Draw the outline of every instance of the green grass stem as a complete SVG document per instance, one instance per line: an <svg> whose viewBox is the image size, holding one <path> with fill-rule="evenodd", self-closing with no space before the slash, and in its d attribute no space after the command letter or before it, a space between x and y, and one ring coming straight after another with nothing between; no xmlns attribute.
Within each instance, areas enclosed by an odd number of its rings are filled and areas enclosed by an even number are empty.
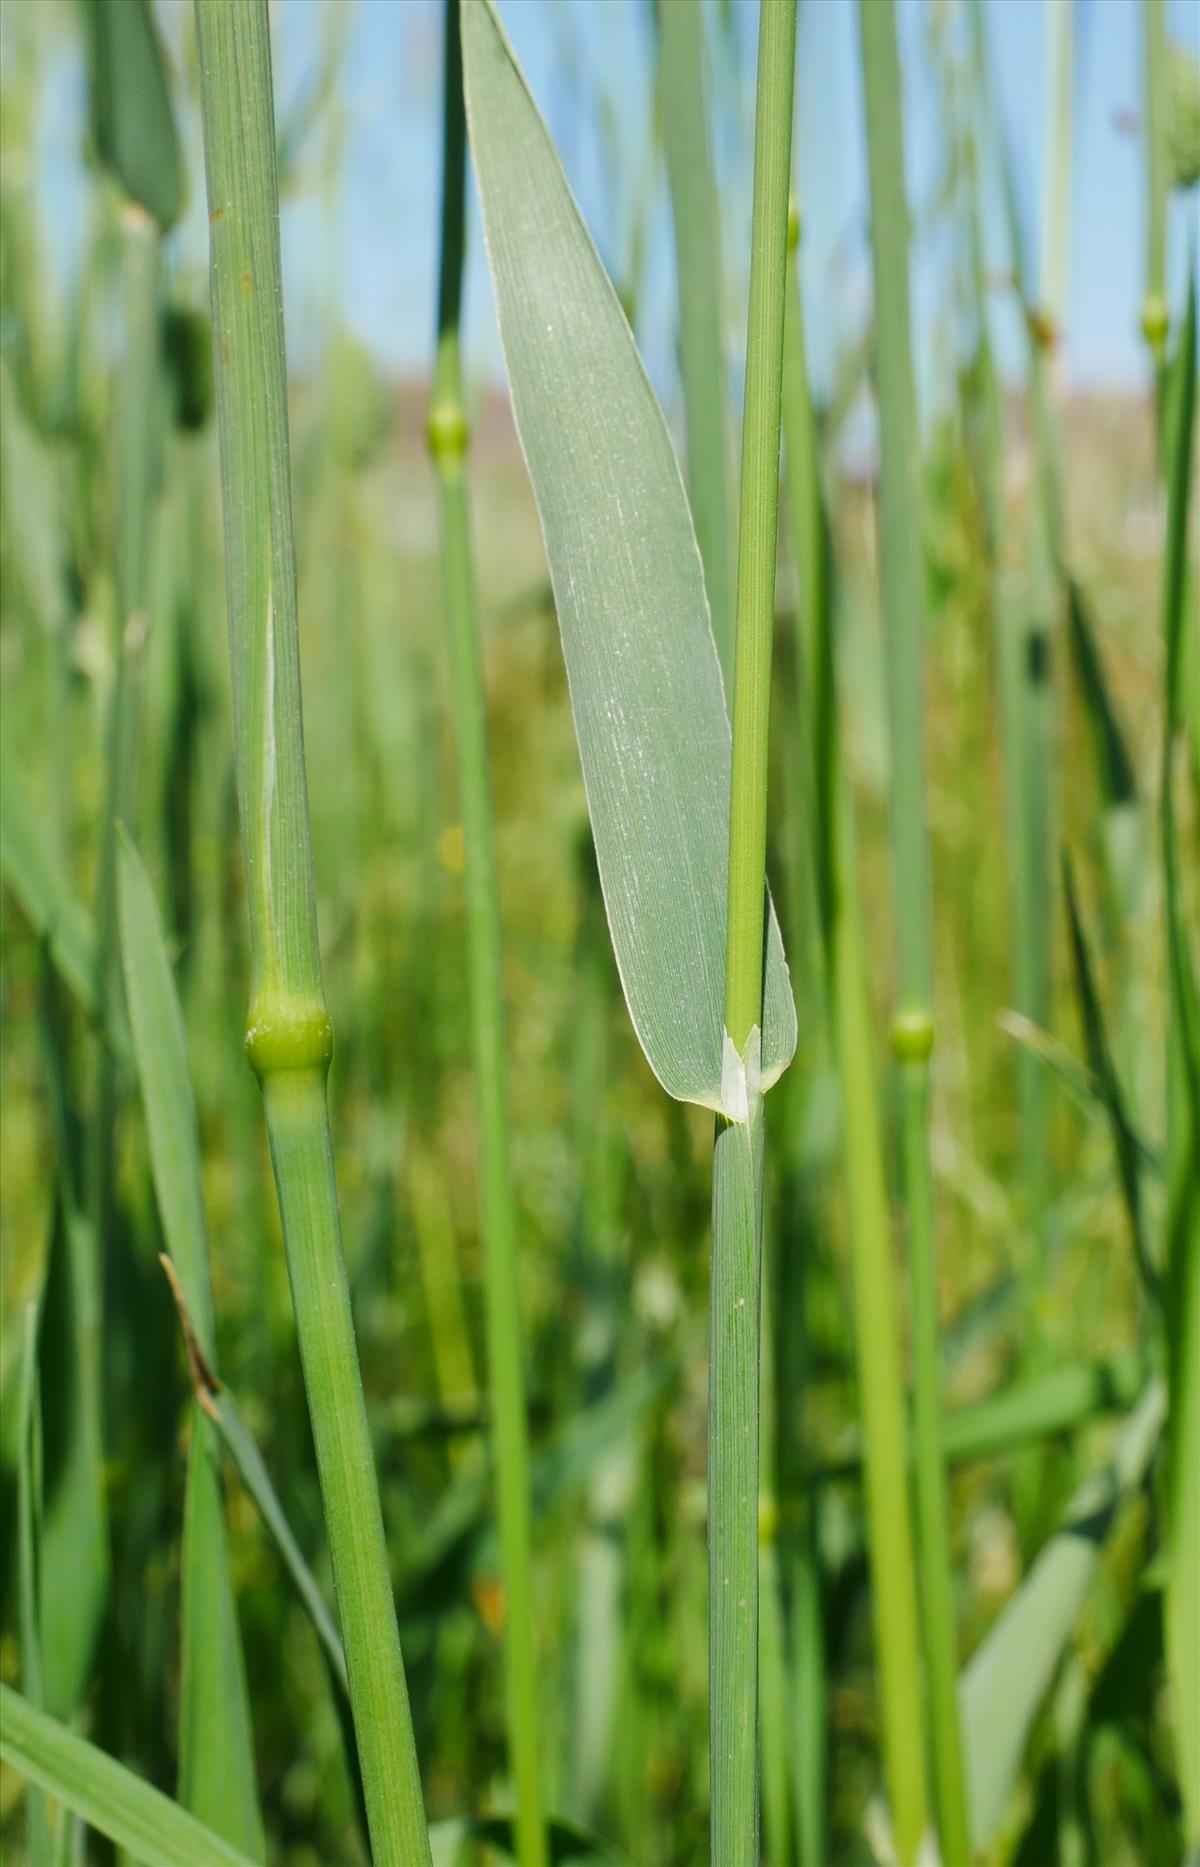
<svg viewBox="0 0 1200 1867"><path fill-rule="evenodd" d="M427 432L440 487L445 611L459 764L460 805L463 819L470 1017L478 1113L489 1407L505 1596L505 1665L507 1728L515 1783L520 1867L543 1867L548 1858L541 1786L542 1748L535 1655L529 1453L517 1263L517 1223L511 1170L506 1078L499 896L490 790L485 699L476 607L465 472L468 420L463 387L459 336L464 242L466 147L459 3L445 0L444 162L437 349Z"/></svg>
<svg viewBox="0 0 1200 1867"><path fill-rule="evenodd" d="M1167 0L1143 0L1143 138L1145 151L1146 211L1145 283L1141 315L1142 330L1154 364L1161 421L1163 372L1166 358L1169 317L1166 295L1167 208L1170 177Z"/></svg>
<svg viewBox="0 0 1200 1867"><path fill-rule="evenodd" d="M864 1443L867 1532L872 1581L884 1771L901 1862L914 1861L925 1831L927 1809L916 1576L908 1487L906 1406L900 1361L899 1316L872 1037L872 1019L857 880L852 802L843 763L833 647L832 568L798 283L793 272L789 298L789 359L783 407L791 520L802 574L802 600L798 610L801 710L808 762L808 808L823 931L830 1030L840 1089L842 1150L850 1251L852 1322Z"/></svg>
<svg viewBox="0 0 1200 1867"><path fill-rule="evenodd" d="M909 327L909 226L904 164L901 78L892 0L860 4L875 286L875 352L881 450L881 546L889 724L894 909L897 931L897 983L891 1042L899 1073L901 1152L907 1210L913 1329L913 1386L918 1558L935 1793L942 1852L947 1861L966 1862L969 1842L956 1685L957 1655L946 1480L942 1450L941 1360L929 1134L930 1062L933 1046L931 919L932 895L925 801L922 648L924 621L920 459Z"/></svg>
<svg viewBox="0 0 1200 1867"><path fill-rule="evenodd" d="M722 1867L751 1867L758 1859L757 1715L758 1705L758 1543L760 1300L763 1149L763 1118L759 1079L759 1043L762 1024L768 738L779 488L780 413L796 17L795 0L767 0L760 14L746 384L743 433L734 682L725 1007L726 1062L741 1074L744 1120L718 1119L714 1152L709 1375L709 1559L711 1859Z"/></svg>
<svg viewBox="0 0 1200 1867"><path fill-rule="evenodd" d="M252 976L245 1045L262 1090L347 1662L375 1867L410 1867L429 1860L429 1845L343 1253L326 1095L332 1036L321 980L303 747L268 10L264 0L199 0L196 7L210 218L212 296L239 798L251 926Z"/></svg>
<svg viewBox="0 0 1200 1867"><path fill-rule="evenodd" d="M1185 723L1183 685L1186 635L1190 629L1195 667L1196 608L1187 601L1187 540L1197 392L1197 289L1193 276L1172 371L1172 431L1167 434L1168 500L1162 591L1165 661L1164 726L1160 810L1164 877L1168 993L1166 1178L1166 1316L1170 1410L1168 1423L1166 1649L1176 1723L1186 1838L1190 1848L1200 1843L1200 1597L1196 1584L1200 1566L1200 994L1187 922L1181 859L1184 832L1175 805L1173 777Z"/></svg>

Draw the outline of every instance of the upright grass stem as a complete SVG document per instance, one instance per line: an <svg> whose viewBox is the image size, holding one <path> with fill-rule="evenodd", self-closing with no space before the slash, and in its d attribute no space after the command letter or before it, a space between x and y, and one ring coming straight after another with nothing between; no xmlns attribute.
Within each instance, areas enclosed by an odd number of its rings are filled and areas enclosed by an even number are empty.
<svg viewBox="0 0 1200 1867"><path fill-rule="evenodd" d="M875 354L881 447L881 539L890 748L893 885L897 931L897 987L891 1041L899 1072L902 1159L907 1207L913 1321L915 1469L923 1627L937 1812L943 1855L948 1862L967 1862L970 1849L957 1700L955 1621L942 1438L941 1366L928 1127L931 1052L933 1048L930 861L925 813L922 659L924 617L919 448L909 332L908 211L904 174L901 80L892 0L860 0L875 289Z"/></svg>
<svg viewBox="0 0 1200 1867"><path fill-rule="evenodd" d="M445 0L443 193L436 363L427 432L440 484L445 608L456 725L465 852L465 885L471 1023L479 1125L488 1381L498 1515L506 1598L505 1653L507 1726L516 1787L518 1856L523 1867L543 1867L548 1858L541 1790L541 1743L534 1642L529 1455L516 1256L516 1218L511 1174L505 1064L499 899L490 794L486 720L464 470L468 435L459 339L464 239L466 148L459 0Z"/></svg>
<svg viewBox="0 0 1200 1867"><path fill-rule="evenodd" d="M798 608L801 723L807 753L806 802L822 932L830 1035L838 1074L850 1258L853 1332L864 1443L864 1484L874 1611L884 1772L901 1862L914 1860L926 1826L926 1769L921 1724L922 1690L915 1563L907 1479L906 1411L899 1350L899 1317L872 1041L872 1020L856 869L853 809L842 756L833 639L833 570L810 382L807 369L799 282L794 273L790 281L783 415L791 519L802 579L802 601Z"/></svg>
<svg viewBox="0 0 1200 1867"><path fill-rule="evenodd" d="M725 999L726 1068L740 1078L743 1120L718 1119L714 1153L710 1323L709 1520L710 1733L712 1782L711 1858L720 1867L752 1867L758 1860L757 1727L759 1397L763 1118L759 1063L762 1018L768 737L778 511L781 389L796 18L795 0L765 0L760 15L752 231L735 643Z"/></svg>
<svg viewBox="0 0 1200 1867"><path fill-rule="evenodd" d="M411 1867L429 1860L429 1846L342 1246L326 1095L332 1036L321 980L303 747L269 28L266 0L196 0L210 221L212 294L238 783L251 927L252 975L245 1045L262 1090L331 1552L374 1860L378 1867Z"/></svg>
<svg viewBox="0 0 1200 1867"><path fill-rule="evenodd" d="M727 681L732 673L733 627L732 505L727 458L727 379L721 335L721 279L719 215L706 108L704 76L704 14L701 5L668 0L658 8L664 145L675 236L680 361L686 420L688 483L692 513L703 564L714 635Z"/></svg>

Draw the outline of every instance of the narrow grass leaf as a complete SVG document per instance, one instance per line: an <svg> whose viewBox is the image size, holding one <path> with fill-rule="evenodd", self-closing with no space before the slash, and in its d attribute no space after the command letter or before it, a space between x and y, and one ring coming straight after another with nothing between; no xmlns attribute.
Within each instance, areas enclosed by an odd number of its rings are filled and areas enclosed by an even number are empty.
<svg viewBox="0 0 1200 1867"><path fill-rule="evenodd" d="M977 1849L988 1845L1001 1825L1019 1774L1028 1738L1077 1622L1098 1567L1101 1551L1120 1504L1140 1485L1158 1443L1166 1411L1165 1388L1157 1378L1150 1383L1120 1433L1108 1465L1078 1492L1059 1531L1053 1536L965 1670L960 1685L972 1838Z"/></svg>
<svg viewBox="0 0 1200 1867"><path fill-rule="evenodd" d="M1145 1384L1147 1370L1144 1357L1133 1349L1104 1361L1075 1363L1023 1381L950 1412L944 1418L942 1442L945 1458L954 1464L995 1457L1023 1446L1074 1433L1110 1413L1126 1413L1132 1408ZM862 1462L861 1437L857 1429L847 1436L847 1450L819 1463L816 1474L823 1479L847 1475Z"/></svg>
<svg viewBox="0 0 1200 1867"><path fill-rule="evenodd" d="M141 859L123 827L118 831L118 898L121 956L134 1055L139 1077L155 1188L166 1244L181 1285L191 1324L206 1360L215 1367L216 1354L210 1269L202 1191L195 1104L188 1068L183 1018L153 890Z"/></svg>
<svg viewBox="0 0 1200 1867"><path fill-rule="evenodd" d="M671 1095L737 1116L740 1112L722 1079L731 735L695 534L671 440L621 308L574 202L559 160L489 0L467 0L463 13L467 111L489 258L518 429L538 505L554 589L583 772L613 945L631 1018L652 1070ZM769 925L761 1048L763 1089L778 1079L796 1047L795 1010L774 911Z"/></svg>
<svg viewBox="0 0 1200 1867"><path fill-rule="evenodd" d="M1003 1011L997 1019L1000 1027L1059 1082L1082 1112L1093 1118L1105 1119L1108 1113L1100 1084L1094 1072L1081 1062L1067 1046L1019 1013ZM1140 1161L1146 1169L1159 1178L1163 1177L1164 1165L1161 1151L1149 1142L1138 1129L1130 1127Z"/></svg>
<svg viewBox="0 0 1200 1867"><path fill-rule="evenodd" d="M38 1305L29 1301L24 1311L19 1402L19 1439L17 1469L17 1582L21 1677L24 1693L32 1705L41 1707L43 1694L37 1568L41 1510L41 1427L37 1356ZM27 1789L26 1813L29 1854L33 1862L50 1861L50 1818L44 1791L32 1782Z"/></svg>
<svg viewBox="0 0 1200 1867"><path fill-rule="evenodd" d="M1063 871L1076 990L1090 1070L1101 1095L1112 1136L1121 1193L1138 1268L1147 1291L1153 1296L1158 1292L1159 1275L1150 1255L1144 1220L1141 1187L1142 1157L1126 1108L1126 1099L1112 1054L1088 940L1079 905L1070 861L1064 854Z"/></svg>
<svg viewBox="0 0 1200 1867"><path fill-rule="evenodd" d="M0 1754L12 1768L53 1795L146 1867L253 1867L252 1860L110 1756L36 1708L9 1687L0 1684Z"/></svg>
<svg viewBox="0 0 1200 1867"><path fill-rule="evenodd" d="M65 1186L57 1200L39 1336L44 1444L44 1496L39 1571L39 1609L46 1708L56 1715L71 1716L77 1709L89 1675L109 1584L108 1503L100 1425L99 1309L94 1279L98 1256L90 1223Z"/></svg>
<svg viewBox="0 0 1200 1867"><path fill-rule="evenodd" d="M218 1447L213 1426L198 1403L193 1405L185 1492L181 1571L182 1592L179 1795L187 1809L254 1859L264 1859L265 1844L254 1773L254 1748L245 1665L231 1576ZM215 1329L194 1100L188 1070L183 1019L152 887L132 841L122 827L118 836L118 901L120 940L127 1005L149 1142L152 1172L163 1231L200 1353L211 1369L216 1363Z"/></svg>

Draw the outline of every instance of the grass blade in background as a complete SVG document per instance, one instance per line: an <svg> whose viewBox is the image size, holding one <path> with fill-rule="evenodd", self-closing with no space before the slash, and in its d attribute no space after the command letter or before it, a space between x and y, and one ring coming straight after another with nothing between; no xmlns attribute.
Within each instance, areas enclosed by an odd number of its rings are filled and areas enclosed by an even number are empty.
<svg viewBox="0 0 1200 1867"><path fill-rule="evenodd" d="M250 1859L121 1764L38 1709L7 1686L0 1684L0 1754L11 1767L49 1792L146 1867L252 1867Z"/></svg>
<svg viewBox="0 0 1200 1867"><path fill-rule="evenodd" d="M1143 38L1143 108L1142 131L1145 154L1145 229L1146 247L1143 300L1141 310L1142 331L1154 365L1162 442L1163 391L1169 317L1166 295L1166 253L1169 174L1169 112L1167 18L1167 0L1142 0Z"/></svg>
<svg viewBox="0 0 1200 1867"><path fill-rule="evenodd" d="M489 257L518 429L538 504L557 606L583 773L612 940L631 1018L653 1071L670 1094L718 1110L727 1107L722 1083L730 734L694 531L670 437L617 300L573 201L559 161L489 3L470 0L463 13L467 113ZM795 1013L773 912L768 937L762 1049L762 1088L777 1080L795 1048Z"/></svg>
<svg viewBox="0 0 1200 1867"><path fill-rule="evenodd" d="M727 459L727 375L721 331L722 280L719 210L708 123L705 76L704 6L667 2L658 6L660 88L665 152L674 226L680 363L686 416L688 494L703 566L712 626L727 687L732 677L734 604L733 509Z"/></svg>
<svg viewBox="0 0 1200 1867"><path fill-rule="evenodd" d="M1028 586L1018 598L1004 591L998 576L994 584L1005 764L1006 813L1013 907L1012 1002L1018 1012L1044 1028L1050 1020L1052 848L1050 805L1052 694L1050 635L1056 604L1057 500L1044 378L1044 354L1032 294L1031 269L1011 150L1000 114L990 56L983 0L970 0L970 20L974 82L990 154L998 176L1007 240L1007 261L1027 332L1029 385L1038 484L1029 519ZM1046 1202L1045 1088L1032 1057L1018 1059L1019 1147L1023 1227L1034 1243L1029 1286L1033 1292L1044 1276L1044 1235ZM998 562L1002 548L1003 466L999 389L993 370L989 384L986 484L992 551Z"/></svg>
<svg viewBox="0 0 1200 1867"><path fill-rule="evenodd" d="M475 599L465 468L468 434L459 337L465 233L466 129L463 98L460 0L444 0L444 155L437 349L427 431L440 485L445 615L450 654L465 857L465 885L471 1028L479 1128L481 1226L483 1239L489 1409L505 1593L504 1647L508 1738L515 1783L521 1867L543 1867L547 1859L540 1780L544 1763L535 1654L528 1434L517 1261L517 1223L509 1144L499 897L490 790L485 698Z"/></svg>
<svg viewBox="0 0 1200 1867"><path fill-rule="evenodd" d="M43 1700L41 1648L39 1626L38 1550L42 1492L42 1447L37 1348L38 1315L36 1302L26 1304L22 1342L17 1483L17 1582L22 1694L38 1710ZM27 1846L32 1862L51 1862L50 1814L42 1787L31 1782L26 1793Z"/></svg>
<svg viewBox="0 0 1200 1867"><path fill-rule="evenodd" d="M126 196L165 229L176 222L184 203L182 158L167 85L165 64L150 0L91 0L85 11L89 29L93 134L100 157L118 179Z"/></svg>
<svg viewBox="0 0 1200 1867"><path fill-rule="evenodd" d="M1153 1296L1158 1294L1158 1273L1150 1255L1143 1218L1141 1190L1142 1155L1126 1110L1125 1099L1108 1039L1088 940L1078 902L1070 861L1064 856L1063 875L1076 986L1089 1066L1106 1108L1115 1152L1118 1178L1129 1224L1132 1245L1145 1289Z"/></svg>
<svg viewBox="0 0 1200 1867"><path fill-rule="evenodd" d="M0 873L43 943L54 966L87 1019L94 1018L96 1006L96 968L94 927L83 903L77 895L35 813L20 772L10 754L5 734L0 733Z"/></svg>
<svg viewBox="0 0 1200 1867"><path fill-rule="evenodd" d="M376 1867L410 1867L429 1858L419 1776L343 1253L326 1096L332 1034L321 981L302 728L269 30L266 0L199 0L196 8L210 216L212 294L238 785L251 928L252 978L245 1044L262 1089L350 1681L357 1741Z"/></svg>
<svg viewBox="0 0 1200 1867"><path fill-rule="evenodd" d="M181 1560L182 1607L179 1772L179 1799L196 1817L255 1860L264 1859L265 1846L254 1772L254 1746L244 1659L230 1570L218 1441L213 1424L197 1400L192 1403ZM183 1020L151 885L132 842L122 830L118 849L118 906L126 998L163 1233L180 1285L198 1350L209 1370L217 1367L214 1315L194 1103L188 1070Z"/></svg>
<svg viewBox="0 0 1200 1867"><path fill-rule="evenodd" d="M806 357L799 280L792 267L782 403L793 545L804 581L799 609L800 729L805 739L807 840L812 853L823 938L829 1024L838 1079L859 1408L864 1428L866 1510L884 1773L897 1833L917 1846L925 1830L927 1807L915 1561L907 1478L907 1411L900 1359L900 1326L872 1032L872 1012L857 874L852 799L843 760L833 633L833 569L815 417ZM802 1831L815 1835L823 1858L823 1826L808 1800L800 1803Z"/></svg>
<svg viewBox="0 0 1200 1867"><path fill-rule="evenodd" d="M1158 1443L1167 1407L1162 1382L1152 1381L1121 1430L1108 1466L1079 1491L1060 1530L1042 1550L1020 1587L964 1671L960 1687L973 1846L983 1848L993 1839L1002 1821L1017 1780L1028 1736L1077 1622L1099 1563L1101 1548L1121 1504L1140 1486Z"/></svg>
<svg viewBox="0 0 1200 1867"><path fill-rule="evenodd" d="M901 1139L912 1293L915 1478L922 1622L938 1832L945 1859L965 1862L969 1846L956 1687L957 1637L942 1438L941 1355L929 1119L934 1032L932 998L932 891L925 797L923 656L924 610L920 453L909 327L909 229L902 120L902 85L892 0L860 0L875 292L875 362L881 450L880 529L889 729L893 895L897 940L897 982L890 1043L899 1071ZM901 1858L912 1858L921 1837L900 1832Z"/></svg>
<svg viewBox="0 0 1200 1867"><path fill-rule="evenodd" d="M1168 508L1162 594L1165 665L1165 719L1160 806L1165 893L1167 978L1166 1313L1170 1407L1168 1431L1166 1645L1175 1716L1188 1845L1200 1844L1200 1503L1200 993L1184 901L1182 831L1176 810L1173 779L1177 748L1184 738L1183 670L1188 664L1184 633L1191 631L1191 668L1199 667L1196 606L1187 602L1187 534L1196 412L1197 342L1196 282L1194 271L1172 371L1171 422L1166 436Z"/></svg>

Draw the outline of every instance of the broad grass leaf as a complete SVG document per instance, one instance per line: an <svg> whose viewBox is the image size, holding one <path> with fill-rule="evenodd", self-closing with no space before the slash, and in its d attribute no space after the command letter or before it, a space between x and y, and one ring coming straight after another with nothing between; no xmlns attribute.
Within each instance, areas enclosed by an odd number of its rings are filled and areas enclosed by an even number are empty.
<svg viewBox="0 0 1200 1867"><path fill-rule="evenodd" d="M0 1684L0 1754L14 1770L39 1785L147 1867L253 1867L248 1857L110 1756L36 1708L9 1687Z"/></svg>
<svg viewBox="0 0 1200 1867"><path fill-rule="evenodd" d="M671 439L618 300L575 204L556 152L489 0L466 0L463 29L467 113L491 270L518 431L538 506L557 607L583 773L612 941L630 1015L651 1068L670 1095L716 1109L722 1108L723 1014L731 736L695 533ZM774 912L768 929L761 1054L762 1087L776 1081L796 1047L795 1009Z"/></svg>
<svg viewBox="0 0 1200 1867"><path fill-rule="evenodd" d="M982 1849L995 1835L1005 1816L1021 1767L1027 1741L1083 1607L1098 1566L1102 1547L1120 1504L1141 1483L1158 1442L1167 1406L1162 1381L1153 1379L1120 1432L1109 1464L1077 1493L1061 1528L1054 1534L963 1673L959 1689L973 1845Z"/></svg>

